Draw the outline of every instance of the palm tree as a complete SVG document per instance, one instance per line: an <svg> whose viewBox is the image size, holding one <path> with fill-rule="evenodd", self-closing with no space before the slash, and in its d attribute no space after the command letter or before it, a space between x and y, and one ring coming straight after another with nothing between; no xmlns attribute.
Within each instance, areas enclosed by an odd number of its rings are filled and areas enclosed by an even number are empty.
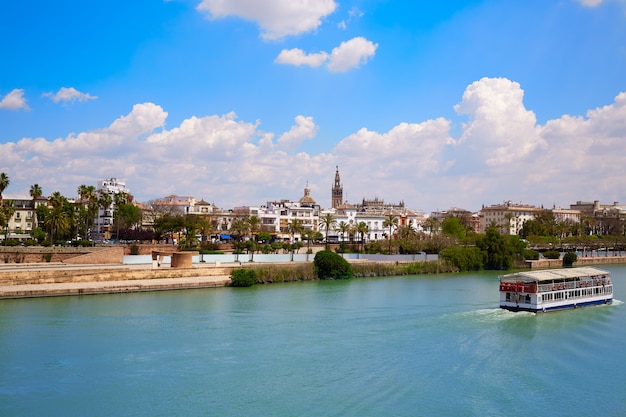
<svg viewBox="0 0 626 417"><path fill-rule="evenodd" d="M294 219L289 223L288 228L291 235L291 244L295 243L293 242L295 238L295 234L300 234L304 229L304 227L302 223L299 219Z"/></svg>
<svg viewBox="0 0 626 417"><path fill-rule="evenodd" d="M432 236L434 232L436 234L439 229L440 221L435 217L430 216L426 219L424 223L424 228L429 231L430 236Z"/></svg>
<svg viewBox="0 0 626 417"><path fill-rule="evenodd" d="M329 247L328 238L328 234L330 229L334 229L334 228L337 223L336 219L332 213L326 213L325 215L320 218L320 225L324 227L325 229L325 248L327 251Z"/></svg>
<svg viewBox="0 0 626 417"><path fill-rule="evenodd" d="M113 220L116 226L116 238L119 242L119 237L120 223L119 214L122 207L123 206L129 203L129 195L125 192L121 192L114 194L113 198L114 204L114 218Z"/></svg>
<svg viewBox="0 0 626 417"><path fill-rule="evenodd" d="M389 229L389 254L391 254L391 247L392 229L398 226L398 218L392 214L388 214L390 215L387 215L383 223L384 228L388 227Z"/></svg>
<svg viewBox="0 0 626 417"><path fill-rule="evenodd" d="M32 200L31 204L33 212L33 225L34 225L33 229L38 226L38 221L36 213L36 200L42 197L43 193L42 189L40 185L36 183L36 184L31 185L29 192L30 196L31 196Z"/></svg>
<svg viewBox="0 0 626 417"><path fill-rule="evenodd" d="M4 219L5 228L5 234L4 243L6 243L8 237L9 231L9 226L10 220L14 214L16 210L14 206L14 202L11 200L7 200L3 202L3 203L0 209L1 214Z"/></svg>
<svg viewBox="0 0 626 417"><path fill-rule="evenodd" d="M70 221L68 217L67 218L67 213L63 211L62 207L57 207L52 210L46 218L45 223L46 228L50 230L51 242L54 243L55 233L56 231L58 236L58 234L68 229L70 225Z"/></svg>
<svg viewBox="0 0 626 417"><path fill-rule="evenodd" d="M311 251L310 246L311 248L311 243L314 239L317 232L311 229L307 229L302 232L304 236L307 240L307 262L309 259L309 254Z"/></svg>
<svg viewBox="0 0 626 417"><path fill-rule="evenodd" d="M231 223L230 230L232 235L236 235L238 240L242 241L244 237L249 233L250 227L249 223L245 220L240 218L235 220Z"/></svg>
<svg viewBox="0 0 626 417"><path fill-rule="evenodd" d="M337 227L337 228L340 232L342 237L342 241L345 241L345 233L347 233L350 229L351 227L352 226L344 221L340 221Z"/></svg>
<svg viewBox="0 0 626 417"><path fill-rule="evenodd" d="M54 209L61 208L67 199L58 191L54 191L50 197L50 202L52 206Z"/></svg>
<svg viewBox="0 0 626 417"><path fill-rule="evenodd" d="M369 229L366 223L362 221L356 225L356 232L360 235L361 247L361 252L363 251L364 243L364 235L369 233Z"/></svg>
<svg viewBox="0 0 626 417"><path fill-rule="evenodd" d="M204 217L200 218L197 223L197 228L201 236L203 242L207 241L207 236L210 236L213 228L211 223L208 218Z"/></svg>
<svg viewBox="0 0 626 417"><path fill-rule="evenodd" d="M251 234L254 235L260 230L261 222L260 218L257 216L253 215L248 218L247 221L249 225Z"/></svg>
<svg viewBox="0 0 626 417"><path fill-rule="evenodd" d="M99 196L97 200L97 204L103 209L104 213L104 217L108 217L106 213L113 203L113 200L110 194L101 191ZM100 230L97 232L100 233Z"/></svg>
<svg viewBox="0 0 626 417"><path fill-rule="evenodd" d="M0 205L2 202L2 194L4 191L8 186L10 184L10 180L6 173L2 172L1 174L0 172Z"/></svg>
<svg viewBox="0 0 626 417"><path fill-rule="evenodd" d="M39 198L44 194L40 185L36 183L36 184L31 185L29 193L30 195L33 199L33 201ZM33 207L34 209L34 205L33 203Z"/></svg>

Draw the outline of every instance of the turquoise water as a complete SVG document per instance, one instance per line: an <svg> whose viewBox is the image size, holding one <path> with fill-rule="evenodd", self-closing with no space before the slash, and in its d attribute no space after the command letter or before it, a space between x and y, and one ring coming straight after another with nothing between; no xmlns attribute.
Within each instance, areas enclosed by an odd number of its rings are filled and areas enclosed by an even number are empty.
<svg viewBox="0 0 626 417"><path fill-rule="evenodd" d="M248 289L227 288L97 296L88 296L0 301L0 416L516 416L520 415L563 416L626 416L626 308L620 300L612 305L544 314L513 313L498 309L497 274L490 273L475 274L403 277L259 286ZM626 266L611 266L616 299L626 301Z"/></svg>

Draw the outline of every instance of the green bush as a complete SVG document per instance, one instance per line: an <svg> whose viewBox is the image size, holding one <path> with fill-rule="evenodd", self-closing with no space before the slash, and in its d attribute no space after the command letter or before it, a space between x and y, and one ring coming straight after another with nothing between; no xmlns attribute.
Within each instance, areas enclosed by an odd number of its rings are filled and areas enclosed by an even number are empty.
<svg viewBox="0 0 626 417"><path fill-rule="evenodd" d="M573 266L573 263L577 261L577 257L576 253L569 251L564 254L563 259L563 266L565 267L569 267Z"/></svg>
<svg viewBox="0 0 626 417"><path fill-rule="evenodd" d="M559 251L553 250L549 250L544 252L543 253L543 257L547 259L558 259L560 258L560 254Z"/></svg>
<svg viewBox="0 0 626 417"><path fill-rule="evenodd" d="M139 245L136 244L132 244L130 247L130 254L133 255L139 255Z"/></svg>
<svg viewBox="0 0 626 417"><path fill-rule="evenodd" d="M257 283L257 275L255 270L248 268L240 268L232 271L231 282L231 286L238 287L248 287L253 285Z"/></svg>
<svg viewBox="0 0 626 417"><path fill-rule="evenodd" d="M524 249L523 254L524 259L529 260L538 260L539 258L539 252L534 250L525 250Z"/></svg>
<svg viewBox="0 0 626 417"><path fill-rule="evenodd" d="M483 258L480 249L476 247L466 247L452 246L441 250L439 255L441 259L456 267L461 271L465 271L480 270L483 266Z"/></svg>
<svg viewBox="0 0 626 417"><path fill-rule="evenodd" d="M318 252L315 256L314 261L314 265L317 276L320 279L345 279L352 278L353 274L350 264L338 254L328 250L324 250Z"/></svg>

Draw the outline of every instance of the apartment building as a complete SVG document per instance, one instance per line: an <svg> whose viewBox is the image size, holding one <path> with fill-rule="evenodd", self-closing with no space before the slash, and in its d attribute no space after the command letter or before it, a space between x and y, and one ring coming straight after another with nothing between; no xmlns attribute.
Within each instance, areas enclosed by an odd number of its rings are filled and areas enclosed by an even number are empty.
<svg viewBox="0 0 626 417"><path fill-rule="evenodd" d="M5 194L2 201L12 201L14 211L8 220L8 228L3 229L8 231L7 239L18 239L22 240L31 238L30 232L37 227L36 211L36 207L43 204L46 205L48 200L44 196L35 200L30 196L14 194ZM4 234L0 234L0 239L4 239Z"/></svg>

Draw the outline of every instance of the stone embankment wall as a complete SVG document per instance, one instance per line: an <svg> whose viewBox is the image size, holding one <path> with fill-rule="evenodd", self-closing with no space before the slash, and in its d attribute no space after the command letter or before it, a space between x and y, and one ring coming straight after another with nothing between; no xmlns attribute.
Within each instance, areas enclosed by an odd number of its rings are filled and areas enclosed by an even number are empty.
<svg viewBox="0 0 626 417"><path fill-rule="evenodd" d="M137 269L120 267L113 269L93 267L82 267L78 268L62 268L15 270L0 272L0 286L38 284L91 282L118 281L175 278L201 277L214 276L212 277L230 276L234 267L193 268L177 269L167 267L156 269Z"/></svg>
<svg viewBox="0 0 626 417"><path fill-rule="evenodd" d="M612 264L626 264L626 256L612 256L606 257L579 257L573 266L578 267L593 265ZM563 262L562 259L539 259L541 260L527 261L529 264L531 269L538 269L559 268L563 266Z"/></svg>
<svg viewBox="0 0 626 417"><path fill-rule="evenodd" d="M8 264L39 263L62 262L68 264L122 264L125 251L124 246L104 246L83 248L63 247L0 247L0 263Z"/></svg>

